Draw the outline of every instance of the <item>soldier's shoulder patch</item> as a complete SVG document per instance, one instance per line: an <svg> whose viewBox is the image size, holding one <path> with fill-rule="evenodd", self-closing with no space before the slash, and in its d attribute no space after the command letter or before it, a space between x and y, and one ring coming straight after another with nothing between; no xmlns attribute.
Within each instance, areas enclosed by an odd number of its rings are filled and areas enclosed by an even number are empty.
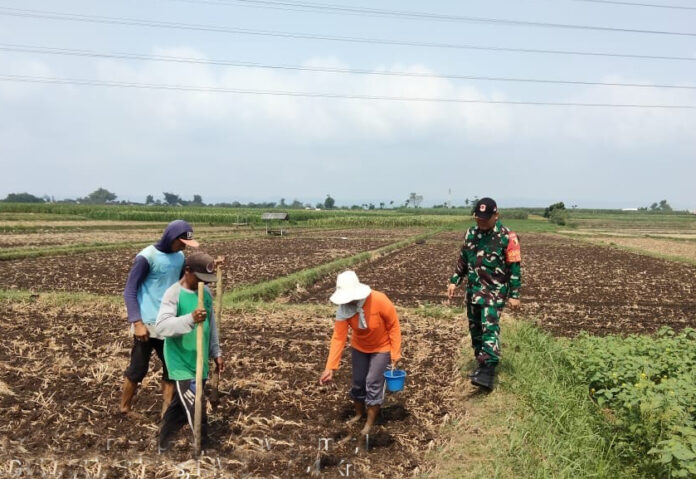
<svg viewBox="0 0 696 479"><path fill-rule="evenodd" d="M508 264L522 261L521 260L521 252L520 247L519 240L515 232L510 232L508 245L505 253L506 257L506 261Z"/></svg>

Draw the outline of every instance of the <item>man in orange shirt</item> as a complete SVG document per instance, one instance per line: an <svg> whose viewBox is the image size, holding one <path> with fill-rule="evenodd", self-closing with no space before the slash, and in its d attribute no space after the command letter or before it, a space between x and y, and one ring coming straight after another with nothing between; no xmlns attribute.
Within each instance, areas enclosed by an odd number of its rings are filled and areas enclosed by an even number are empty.
<svg viewBox="0 0 696 479"><path fill-rule="evenodd" d="M338 306L330 350L325 369L320 378L320 384L332 382L334 370L338 369L341 357L347 338L349 325L353 332L351 336L352 358L352 386L350 394L355 406L355 416L348 422L353 423L359 421L367 411L367 421L360 434L367 435L374 424L384 399L384 372L390 362L394 368L401 357L401 335L398 317L394 305L383 292L374 291L367 285L360 283L356 273L352 271L346 271L338 275L336 290L329 300Z"/></svg>

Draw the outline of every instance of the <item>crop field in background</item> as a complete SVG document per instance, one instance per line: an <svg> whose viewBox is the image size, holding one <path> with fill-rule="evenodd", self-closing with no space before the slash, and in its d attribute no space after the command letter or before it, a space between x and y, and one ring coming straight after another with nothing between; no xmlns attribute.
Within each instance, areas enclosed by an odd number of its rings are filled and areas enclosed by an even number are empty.
<svg viewBox="0 0 696 479"><path fill-rule="evenodd" d="M481 400L460 374L469 356L466 318L462 311L463 287L450 305L445 296L447 282L455 267L468 217L460 211L319 212L299 211L287 237L266 237L259 220L248 226L232 226L243 213L260 215L261 211L237 212L232 209L199 208L41 207L29 212L0 205L1 252L39 250L46 256L1 260L0 325L5 333L0 352L0 459L12 458L44 469L58 463L67 477L83 477L174 478L201 470L199 477L345 477L349 464L354 477L383 478L429 477L441 446L457 439L446 432L470 415L468 401ZM350 414L348 350L333 385L320 387L316 382L326 359L334 311L327 301L336 281L333 273L310 285L292 284L274 300L239 305L227 300L221 334L228 369L222 380L223 401L219 410L210 414L211 435L218 443L197 463L190 460L190 437L184 430L170 453L159 455L156 449L160 402L158 374L149 374L136 400L136 417L124 418L115 412L131 343L120 296L134 255L146 244L157 241L167 220L182 216L192 222L203 250L214 256L224 255L224 287L233 299L234 291L400 242L397 249L353 266L363 282L386 293L398 306L404 337L404 366L409 373L405 392L389 396L369 451L359 451L344 420ZM583 330L593 335L651 333L668 324L678 331L696 324L696 266L688 262L696 229L696 216L610 213L603 216L580 211L570 213L570 224L560 228L537 215L503 222L520 234L523 262L522 310L513 314L506 310L505 321L527 321L569 341ZM0 476L10 476L9 461L0 461ZM513 364L520 345L504 349ZM581 399L591 401L590 389L579 385ZM414 235L436 233L421 243L412 242ZM85 246L82 252L69 251L72 246ZM476 425L467 434L483 434ZM220 209L228 216L212 218ZM102 243L115 249L98 250ZM540 457L550 452L532 451Z"/></svg>

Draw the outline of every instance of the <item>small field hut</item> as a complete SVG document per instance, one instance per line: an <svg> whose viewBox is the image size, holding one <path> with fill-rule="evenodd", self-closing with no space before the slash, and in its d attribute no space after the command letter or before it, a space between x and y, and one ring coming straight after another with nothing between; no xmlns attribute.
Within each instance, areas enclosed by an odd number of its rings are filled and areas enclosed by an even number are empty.
<svg viewBox="0 0 696 479"><path fill-rule="evenodd" d="M288 213L272 212L267 212L262 214L262 220L264 220L266 225L266 235L282 236L287 235L287 229L284 228L284 224L290 219Z"/></svg>

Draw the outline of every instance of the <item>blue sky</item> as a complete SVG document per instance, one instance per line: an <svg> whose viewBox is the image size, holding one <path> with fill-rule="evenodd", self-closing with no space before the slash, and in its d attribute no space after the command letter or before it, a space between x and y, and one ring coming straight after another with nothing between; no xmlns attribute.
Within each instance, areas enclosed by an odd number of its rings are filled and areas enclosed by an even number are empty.
<svg viewBox="0 0 696 479"><path fill-rule="evenodd" d="M0 196L23 191L60 198L82 196L101 186L118 194L119 199L144 200L145 195L170 191L187 198L200 193L206 202L298 200L315 203L329 193L341 204L405 200L410 192L422 193L425 205L446 202L450 188L455 205L474 196L494 196L502 206L542 206L557 201L588 207L635 207L666 199L675 207L696 209L693 181L696 173L696 110L621 109L329 99L0 82ZM696 62L530 54L325 41L0 16L0 43L32 46L318 67L649 84L695 85ZM244 1L195 2L178 0L66 1L0 0L0 7L147 20L368 38L536 49L598 51L696 58L696 36L657 35L345 15L257 8ZM0 50L0 74L239 89L333 93L342 95L424 97L594 103L696 105L696 90L536 84L290 71L99 58L82 58ZM408 1L355 2L339 0L330 4L531 21L696 33L696 11L612 5L570 0Z"/></svg>

